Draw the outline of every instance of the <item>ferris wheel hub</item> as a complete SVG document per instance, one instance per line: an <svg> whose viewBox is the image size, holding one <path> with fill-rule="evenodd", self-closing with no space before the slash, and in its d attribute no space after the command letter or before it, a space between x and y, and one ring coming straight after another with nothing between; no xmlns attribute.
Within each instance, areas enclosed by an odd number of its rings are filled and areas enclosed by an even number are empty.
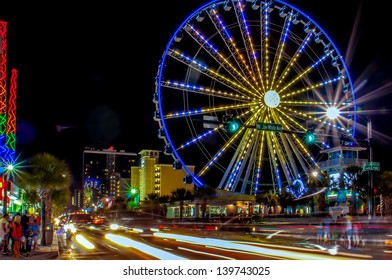
<svg viewBox="0 0 392 280"><path fill-rule="evenodd" d="M280 97L278 93L272 90L268 90L264 96L264 101L267 106L271 108L276 108L280 103Z"/></svg>

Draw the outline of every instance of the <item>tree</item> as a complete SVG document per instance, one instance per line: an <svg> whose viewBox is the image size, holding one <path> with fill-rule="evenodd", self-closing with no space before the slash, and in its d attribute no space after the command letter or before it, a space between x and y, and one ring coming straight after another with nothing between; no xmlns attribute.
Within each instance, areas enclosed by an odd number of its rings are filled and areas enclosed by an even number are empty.
<svg viewBox="0 0 392 280"><path fill-rule="evenodd" d="M36 191L29 186L24 187L24 189L26 192L26 203L27 209L32 208L36 211L40 201L40 199Z"/></svg>
<svg viewBox="0 0 392 280"><path fill-rule="evenodd" d="M256 201L262 202L262 203L268 207L268 214L271 214L272 212L272 207L274 207L279 203L278 199L278 195L271 192L267 192L269 193L263 193L259 195L256 195Z"/></svg>
<svg viewBox="0 0 392 280"><path fill-rule="evenodd" d="M202 218L204 221L206 213L207 205L208 198L215 196L216 193L216 189L208 185L207 185L204 187L196 188L194 191L194 197L202 200L201 208L202 212Z"/></svg>
<svg viewBox="0 0 392 280"><path fill-rule="evenodd" d="M262 193L258 193L257 195L256 193L255 200L257 204L259 204L258 213L260 216L261 212L261 204L264 203L265 199L264 198L264 194Z"/></svg>
<svg viewBox="0 0 392 280"><path fill-rule="evenodd" d="M52 215L53 202L57 202L56 194L68 191L73 179L69 167L67 163L48 153L40 153L33 156L29 161L22 185L30 187L36 191L41 201L41 245L46 246L46 223L51 221Z"/></svg>
<svg viewBox="0 0 392 280"><path fill-rule="evenodd" d="M292 194L292 193L286 191L282 191L282 193L278 195L278 201L280 205L281 206L284 213L286 208L286 214L288 206L292 206L294 197Z"/></svg>
<svg viewBox="0 0 392 280"><path fill-rule="evenodd" d="M149 193L148 195L147 193L146 199L149 205L151 212L151 218L153 219L155 215L155 211L156 209L159 205L159 195L156 193Z"/></svg>
<svg viewBox="0 0 392 280"><path fill-rule="evenodd" d="M67 188L60 190L56 190L52 191L51 195L52 205L52 213L55 215L53 216L58 216L62 213L63 213L65 207L70 199L71 195L71 191Z"/></svg>
<svg viewBox="0 0 392 280"><path fill-rule="evenodd" d="M170 203L170 196L168 195L163 195L158 198L159 203L163 205L162 207L162 211L161 212L163 218L166 219L167 211L167 203Z"/></svg>
<svg viewBox="0 0 392 280"><path fill-rule="evenodd" d="M330 180L327 174L323 172L318 172L318 174L314 176L310 176L308 181L308 185L310 194L317 193L316 202L318 205L318 210L323 213L326 209L326 198L325 194L329 186Z"/></svg>
<svg viewBox="0 0 392 280"><path fill-rule="evenodd" d="M364 192L366 184L365 177L362 172L362 167L360 166L348 166L345 170L344 174L345 178L345 180L349 185L349 189L351 189L351 193L352 193L351 197L350 206L350 213L354 215L358 214L357 213L357 200L356 195L358 192L362 194Z"/></svg>
<svg viewBox="0 0 392 280"><path fill-rule="evenodd" d="M386 216L392 216L392 171L383 171L378 177L378 181L379 187L381 190L382 195L383 199L383 208L384 208L383 212L384 212Z"/></svg>
<svg viewBox="0 0 392 280"><path fill-rule="evenodd" d="M177 188L176 190L172 191L172 200L175 201L179 201L180 205L180 220L182 220L183 216L183 212L184 200L192 200L194 197L192 193L184 188Z"/></svg>

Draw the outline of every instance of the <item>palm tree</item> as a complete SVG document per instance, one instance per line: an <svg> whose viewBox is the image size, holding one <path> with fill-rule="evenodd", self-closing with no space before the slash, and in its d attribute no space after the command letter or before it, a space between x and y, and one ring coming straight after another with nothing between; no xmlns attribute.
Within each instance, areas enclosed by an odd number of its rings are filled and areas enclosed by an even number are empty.
<svg viewBox="0 0 392 280"><path fill-rule="evenodd" d="M149 205L151 212L151 218L153 219L155 215L155 211L159 204L159 195L156 193L149 193L148 195L147 193L146 199Z"/></svg>
<svg viewBox="0 0 392 280"><path fill-rule="evenodd" d="M323 172L319 172L316 176L310 176L308 182L309 192L310 194L317 193L317 196L316 201L318 205L318 211L323 213L326 209L326 192L328 188L330 183L330 179L329 179L327 174Z"/></svg>
<svg viewBox="0 0 392 280"><path fill-rule="evenodd" d="M201 208L202 212L202 218L204 221L205 217L207 208L207 202L208 198L214 197L216 193L216 189L214 187L207 185L204 187L196 188L194 191L194 197L202 200Z"/></svg>
<svg viewBox="0 0 392 280"><path fill-rule="evenodd" d="M356 194L359 190L362 194L362 191L365 189L362 187L366 185L365 177L362 172L362 167L360 166L348 166L345 170L344 175L345 173L345 181L349 184L349 188L350 188L352 192L350 204L350 212L353 216L357 214L357 203Z"/></svg>
<svg viewBox="0 0 392 280"><path fill-rule="evenodd" d="M261 212L261 204L264 203L265 199L264 198L264 194L262 193L258 193L257 195L256 193L255 200L257 204L259 204L258 213L260 216Z"/></svg>
<svg viewBox="0 0 392 280"><path fill-rule="evenodd" d="M260 199L261 202L268 207L268 214L271 214L272 212L272 207L276 206L279 202L278 199L278 195L274 193L270 192L266 193L262 193L259 198L255 197L257 198L255 199Z"/></svg>
<svg viewBox="0 0 392 280"><path fill-rule="evenodd" d="M170 196L168 195L163 195L158 198L159 203L163 205L162 208L162 216L165 220L166 219L167 211L167 203L170 203Z"/></svg>
<svg viewBox="0 0 392 280"><path fill-rule="evenodd" d="M37 208L38 204L39 206L40 199L35 189L34 191L30 186L27 186L23 188L26 192L26 205L27 209L32 208L34 209L34 213ZM21 180L20 178L19 182Z"/></svg>
<svg viewBox="0 0 392 280"><path fill-rule="evenodd" d="M53 216L58 216L63 213L64 209L66 206L71 196L71 191L67 188L65 189L52 191L51 195L52 207L52 213L55 215Z"/></svg>
<svg viewBox="0 0 392 280"><path fill-rule="evenodd" d="M175 201L179 201L180 203L180 220L182 220L183 214L183 210L184 200L192 200L194 196L192 194L190 191L184 188L177 188L176 190L172 191L172 200Z"/></svg>
<svg viewBox="0 0 392 280"><path fill-rule="evenodd" d="M41 245L46 245L46 230L47 222L51 220L53 197L56 193L60 193L69 189L73 179L68 165L63 161L48 153L40 153L35 155L29 160L29 164L26 171L26 175L23 179L23 185L30 187L36 191L41 201Z"/></svg>
<svg viewBox="0 0 392 280"><path fill-rule="evenodd" d="M285 208L287 214L287 210L288 206L292 206L294 197L291 193L286 191L282 191L282 193L278 195L278 201L283 211L284 211Z"/></svg>
<svg viewBox="0 0 392 280"><path fill-rule="evenodd" d="M392 216L392 171L383 171L379 176L378 180L380 189L382 194L384 207L383 212L384 212L386 216Z"/></svg>

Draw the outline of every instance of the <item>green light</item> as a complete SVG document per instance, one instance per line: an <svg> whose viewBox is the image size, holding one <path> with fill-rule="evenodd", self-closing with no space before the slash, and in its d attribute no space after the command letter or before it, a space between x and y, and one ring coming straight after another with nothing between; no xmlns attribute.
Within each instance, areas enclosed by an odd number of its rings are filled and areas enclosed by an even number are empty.
<svg viewBox="0 0 392 280"><path fill-rule="evenodd" d="M312 144L316 142L316 136L313 131L308 131L305 135L305 142L308 144Z"/></svg>
<svg viewBox="0 0 392 280"><path fill-rule="evenodd" d="M240 124L237 121L233 120L231 121L230 121L226 123L224 123L224 130L225 130L230 133L234 133L240 128Z"/></svg>

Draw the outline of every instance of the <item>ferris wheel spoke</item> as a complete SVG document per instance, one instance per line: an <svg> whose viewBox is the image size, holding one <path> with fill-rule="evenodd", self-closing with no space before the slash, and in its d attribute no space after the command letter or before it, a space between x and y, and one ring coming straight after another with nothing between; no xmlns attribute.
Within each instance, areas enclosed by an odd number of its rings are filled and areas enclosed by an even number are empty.
<svg viewBox="0 0 392 280"><path fill-rule="evenodd" d="M261 16L261 27L262 33L261 31L262 37L261 47L264 52L262 56L263 60L262 66L263 72L266 76L262 76L266 83L266 88L268 89L270 88L269 83L270 64L269 49L270 49L269 34L270 29L269 14L274 8L272 5L272 2L265 2L260 12Z"/></svg>
<svg viewBox="0 0 392 280"><path fill-rule="evenodd" d="M253 130L247 130L244 135L238 148L239 153L238 153L233 167L230 171L229 169L230 175L225 185L225 189L230 190L238 191L238 187L240 180L247 183L250 172L249 169L253 167L253 163L248 160L255 144L254 139L255 134ZM245 192L246 186L243 184L240 188L241 192ZM243 171L246 170L246 172Z"/></svg>
<svg viewBox="0 0 392 280"><path fill-rule="evenodd" d="M254 83L252 78L253 74L244 60L238 52L240 51L234 42L233 38L230 34L229 26L225 26L223 18L219 16L218 10L213 7L207 13L209 18L218 34L219 34L222 41L214 44L209 40L217 39L217 36L213 36L209 38L202 33L196 26L189 22L184 26L183 30L201 46L209 55L212 58L223 68L229 73L230 73L233 79L237 80L237 83L241 83L245 85L249 88L257 92L258 90ZM229 57L225 56L223 51L215 45L223 46L227 49L234 61L234 65Z"/></svg>
<svg viewBox="0 0 392 280"><path fill-rule="evenodd" d="M215 70L211 69L205 64L182 53L177 50L172 50L167 54L175 59L181 62L187 66L207 76L214 81L218 82L224 86L227 87L244 95L247 95L259 98L259 94L253 90L249 89L242 84L232 79L225 75L220 73Z"/></svg>
<svg viewBox="0 0 392 280"><path fill-rule="evenodd" d="M288 35L288 34L291 22L292 24L293 11L291 11L285 21L280 40L279 39L278 51L276 54L275 60L272 66L272 73L273 71L271 83L270 89L271 88L275 87L274 86L275 81L278 74L279 67L282 59L282 55L285 47L286 46L286 42Z"/></svg>
<svg viewBox="0 0 392 280"><path fill-rule="evenodd" d="M212 7L212 8L208 14L215 27L218 31L222 39L238 67L238 71L242 73L242 75L247 79L240 78L245 82L252 88L256 90L261 90L257 81L255 78L255 75L246 59L241 55L241 51L239 47L236 43L235 37L231 33L223 18L220 14L218 9L216 7ZM254 87L254 81L256 82Z"/></svg>
<svg viewBox="0 0 392 280"><path fill-rule="evenodd" d="M284 167L283 169L286 176L286 180L287 182L291 182L296 178L298 177L299 172L293 157L292 158L291 148L283 134L285 133L280 133L282 134L276 134L274 135L276 139L275 141L277 145L278 149L279 157L281 162ZM275 118L275 122L278 121L276 117Z"/></svg>
<svg viewBox="0 0 392 280"><path fill-rule="evenodd" d="M273 188L274 192L279 193L281 192L282 186L281 173L278 167L278 161L276 151L274 148L274 145L272 140L270 136L268 134L267 137L267 146L270 160L270 164L271 168L270 168L272 179Z"/></svg>
<svg viewBox="0 0 392 280"><path fill-rule="evenodd" d="M300 73L291 81L284 87L278 92L281 93L297 82L304 76L308 74L320 63L328 57L327 53L318 60L310 66ZM332 82L336 80L334 79L333 79L327 82ZM320 83L320 85L322 85L326 82L322 82L324 83ZM339 79L339 78L340 77L336 78Z"/></svg>
<svg viewBox="0 0 392 280"><path fill-rule="evenodd" d="M282 75L278 78L278 81L274 89L274 90L279 91L279 89L282 84L288 76L293 67L296 63L299 58L304 51L306 47L307 46L308 46L310 41L313 36L313 33L307 33L306 37L304 39L301 44L297 49L296 51L291 57L287 64L285 69L282 71Z"/></svg>
<svg viewBox="0 0 392 280"><path fill-rule="evenodd" d="M253 171L253 183L254 181L253 192L257 194L261 185L261 180L262 170L264 163L264 159L267 152L266 143L266 134L268 134L264 131L259 131L257 132L256 143L258 144L255 151L255 167Z"/></svg>
<svg viewBox="0 0 392 280"><path fill-rule="evenodd" d="M190 93L200 94L208 96L215 98L220 98L230 100L233 102L250 102L251 98L243 94L239 94L238 92L234 91L229 91L215 90L215 89L194 84L177 82L171 81L162 81L160 86L177 90L180 91L186 90Z"/></svg>
<svg viewBox="0 0 392 280"><path fill-rule="evenodd" d="M251 30L247 22L248 22L246 16L244 9L246 4L241 1L237 1L234 6L234 9L238 23L238 26L240 30L242 41L244 44L245 55L247 56L254 78L253 79L255 84L259 87L259 83L261 86L260 90L265 90L265 88L262 77L261 67L258 62L258 57L252 37Z"/></svg>

